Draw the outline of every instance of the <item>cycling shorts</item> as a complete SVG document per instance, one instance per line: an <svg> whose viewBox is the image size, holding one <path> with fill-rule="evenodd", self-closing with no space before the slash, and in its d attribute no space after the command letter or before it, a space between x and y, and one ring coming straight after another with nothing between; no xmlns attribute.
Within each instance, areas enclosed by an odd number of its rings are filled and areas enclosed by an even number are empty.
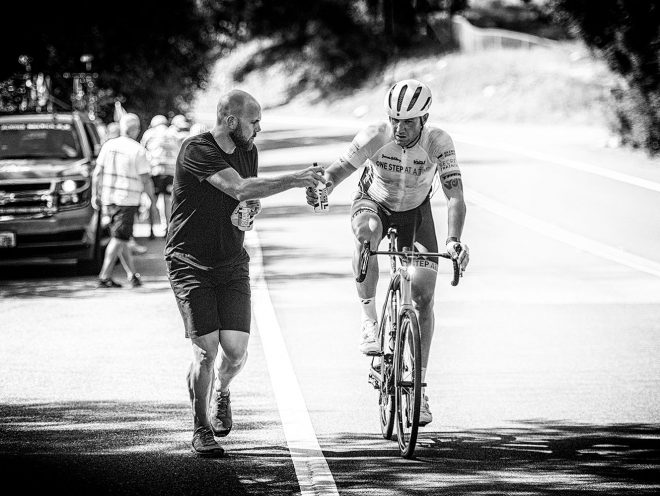
<svg viewBox="0 0 660 496"><path fill-rule="evenodd" d="M205 270L192 266L175 254L167 258L168 275L185 328L185 338L196 338L218 330L234 330L249 333L251 320L251 297L249 273L249 267L247 262L233 266L209 270Z"/></svg>
<svg viewBox="0 0 660 496"><path fill-rule="evenodd" d="M430 198L426 198L418 207L407 211L397 212L390 211L380 205L362 191L357 191L354 197L351 208L351 221L362 214L369 212L378 216L382 225L382 239L387 236L388 228L397 227L397 250L401 250L405 247L413 247L414 251L438 252L438 245L430 203ZM415 261L413 265L437 271L438 257L424 257Z"/></svg>

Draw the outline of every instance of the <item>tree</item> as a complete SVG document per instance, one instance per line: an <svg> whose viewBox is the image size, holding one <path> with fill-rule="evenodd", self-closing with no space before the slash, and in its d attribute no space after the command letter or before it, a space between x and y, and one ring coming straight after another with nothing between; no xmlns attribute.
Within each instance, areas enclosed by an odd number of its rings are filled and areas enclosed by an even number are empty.
<svg viewBox="0 0 660 496"><path fill-rule="evenodd" d="M94 56L92 71L98 72L97 85L108 98L98 114L109 121L112 115L112 104L115 97L125 100L124 106L146 120L156 113L169 114L184 112L194 96L196 90L204 86L212 64L228 41L223 42L219 35L231 30L218 11L197 0L113 0L99 13L90 9L89 1L71 0L64 2L34 0L26 4L6 1L2 8L4 25L21 29L0 29L0 80L5 80L23 68L18 64L18 56L25 54L32 58L32 72L49 74L53 82L53 94L61 101L70 102L71 80L64 79L64 74L83 71L85 67L79 58L85 53Z"/></svg>
<svg viewBox="0 0 660 496"><path fill-rule="evenodd" d="M660 154L660 4L655 0L602 0L595 2L588 0L551 0L549 5L560 21L569 24L588 45L607 62L610 67L622 77L623 84L614 91L615 109L615 128L625 144L642 148L652 155Z"/></svg>

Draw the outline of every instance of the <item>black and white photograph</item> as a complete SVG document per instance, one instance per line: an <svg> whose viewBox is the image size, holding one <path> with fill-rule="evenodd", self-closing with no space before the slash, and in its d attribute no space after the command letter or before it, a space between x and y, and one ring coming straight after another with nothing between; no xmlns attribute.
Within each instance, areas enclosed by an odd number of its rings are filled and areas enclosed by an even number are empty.
<svg viewBox="0 0 660 496"><path fill-rule="evenodd" d="M660 4L655 0L116 0L110 2L32 0L0 5L0 388L0 457L6 490L22 495L433 496L655 495L660 493Z"/></svg>

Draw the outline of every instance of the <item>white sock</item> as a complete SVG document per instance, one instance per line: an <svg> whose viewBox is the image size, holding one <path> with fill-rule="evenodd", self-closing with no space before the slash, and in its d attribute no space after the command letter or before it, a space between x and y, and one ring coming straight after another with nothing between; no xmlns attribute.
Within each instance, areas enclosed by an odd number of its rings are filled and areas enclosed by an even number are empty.
<svg viewBox="0 0 660 496"><path fill-rule="evenodd" d="M377 322L377 313L375 301L375 298L368 298L364 299L360 299L361 303L361 318L362 322L369 320Z"/></svg>

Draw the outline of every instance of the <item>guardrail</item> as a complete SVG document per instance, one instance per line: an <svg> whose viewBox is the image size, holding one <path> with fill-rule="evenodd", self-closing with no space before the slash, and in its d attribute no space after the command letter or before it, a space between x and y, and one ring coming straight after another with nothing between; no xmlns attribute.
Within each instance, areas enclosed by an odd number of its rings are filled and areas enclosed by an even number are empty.
<svg viewBox="0 0 660 496"><path fill-rule="evenodd" d="M511 48L528 48L537 47L556 48L561 46L558 42L538 36L501 29L493 28L480 28L473 25L466 19L458 15L454 15L451 20L453 37L455 42L461 51L472 52L490 49Z"/></svg>

